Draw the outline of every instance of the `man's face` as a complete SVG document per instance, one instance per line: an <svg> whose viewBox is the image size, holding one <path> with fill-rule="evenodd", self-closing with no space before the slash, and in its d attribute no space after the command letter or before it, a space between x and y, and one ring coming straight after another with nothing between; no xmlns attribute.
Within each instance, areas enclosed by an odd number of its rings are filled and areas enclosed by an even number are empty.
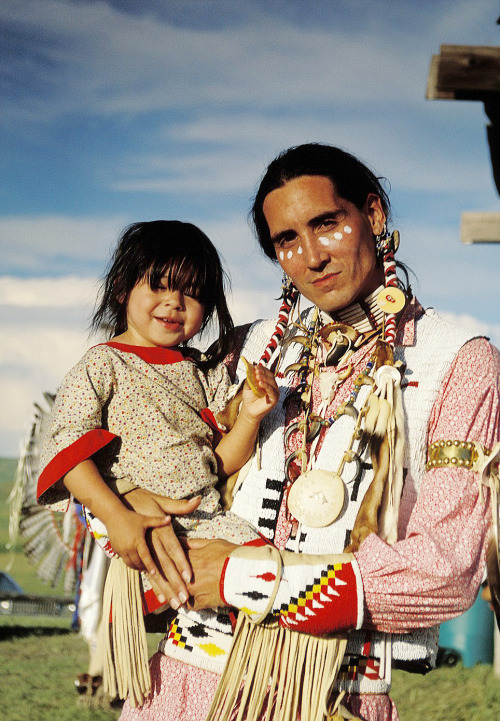
<svg viewBox="0 0 500 721"><path fill-rule="evenodd" d="M263 202L263 210L280 265L303 295L322 310L331 313L367 296L383 282L383 272L376 264L375 247L373 236L382 233L385 217L380 198L374 194L369 195L362 209L358 209L354 204L340 197L330 179L324 176L311 176L305 175L294 179L269 193Z"/></svg>

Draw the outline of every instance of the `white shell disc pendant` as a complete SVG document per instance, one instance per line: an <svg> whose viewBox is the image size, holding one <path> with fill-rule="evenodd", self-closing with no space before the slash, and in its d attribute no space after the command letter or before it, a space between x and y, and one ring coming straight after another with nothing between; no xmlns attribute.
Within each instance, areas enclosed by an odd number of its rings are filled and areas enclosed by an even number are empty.
<svg viewBox="0 0 500 721"><path fill-rule="evenodd" d="M345 486L341 477L333 472L317 469L304 472L295 480L290 489L287 501L289 511L300 523L313 528L327 527L337 519L343 507L345 498Z"/></svg>

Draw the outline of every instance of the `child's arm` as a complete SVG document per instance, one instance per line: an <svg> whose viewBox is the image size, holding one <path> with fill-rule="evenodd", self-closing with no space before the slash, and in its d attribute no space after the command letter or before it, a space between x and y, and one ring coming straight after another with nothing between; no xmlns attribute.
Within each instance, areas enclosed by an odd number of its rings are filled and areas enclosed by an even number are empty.
<svg viewBox="0 0 500 721"><path fill-rule="evenodd" d="M147 529L166 525L170 523L169 516L157 517L140 515L126 508L120 499L107 485L101 476L96 465L90 458L79 463L64 476L63 482L69 492L95 516L105 524L111 545L127 566L140 571L146 571L152 576L158 572L150 552L145 537Z"/></svg>
<svg viewBox="0 0 500 721"><path fill-rule="evenodd" d="M260 421L278 404L279 392L273 373L262 366L254 366L252 383L257 385L262 395L257 395L246 382L243 389L241 409L231 430L224 435L216 447L215 452L218 462L219 475L224 478L228 477L240 469L251 456L257 437Z"/></svg>

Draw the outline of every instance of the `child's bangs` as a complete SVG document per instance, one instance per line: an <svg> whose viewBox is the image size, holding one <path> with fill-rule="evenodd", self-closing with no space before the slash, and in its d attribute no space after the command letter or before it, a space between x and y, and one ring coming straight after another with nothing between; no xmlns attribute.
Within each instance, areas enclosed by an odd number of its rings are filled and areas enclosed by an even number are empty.
<svg viewBox="0 0 500 721"><path fill-rule="evenodd" d="M184 256L169 259L168 263L159 265L155 263L151 268L148 274L148 280L151 288L157 289L163 286L173 290L178 290L191 296L201 301L207 296L208 274L202 259Z"/></svg>

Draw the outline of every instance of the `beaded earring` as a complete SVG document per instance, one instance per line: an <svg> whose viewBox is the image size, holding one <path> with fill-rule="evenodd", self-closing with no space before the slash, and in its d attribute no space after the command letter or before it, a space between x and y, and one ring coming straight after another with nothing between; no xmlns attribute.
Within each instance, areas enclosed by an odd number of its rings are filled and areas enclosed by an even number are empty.
<svg viewBox="0 0 500 721"><path fill-rule="evenodd" d="M297 302L299 295L300 295L291 278L284 273L282 283L282 303L278 315L278 321L272 336L261 357L260 361L263 365L267 366L274 352L283 338L286 327L287 327L291 312Z"/></svg>
<svg viewBox="0 0 500 721"><path fill-rule="evenodd" d="M282 293L281 297L283 298L290 293L290 291L293 285L293 282L291 278L284 272L283 271L282 282Z"/></svg>
<svg viewBox="0 0 500 721"><path fill-rule="evenodd" d="M387 223L385 222L381 233L375 236L375 245L377 258L382 259L384 258L391 246L394 253L395 253L399 244L399 235L398 230L391 234L388 232Z"/></svg>
<svg viewBox="0 0 500 721"><path fill-rule="evenodd" d="M383 228L379 234L374 237L376 255L378 260L383 257L383 243L382 239L386 237L387 233L387 225L385 222Z"/></svg>

